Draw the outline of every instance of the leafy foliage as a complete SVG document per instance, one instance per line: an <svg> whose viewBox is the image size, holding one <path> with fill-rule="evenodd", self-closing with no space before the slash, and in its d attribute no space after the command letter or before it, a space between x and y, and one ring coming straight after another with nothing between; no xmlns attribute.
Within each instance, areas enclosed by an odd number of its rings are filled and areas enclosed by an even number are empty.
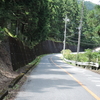
<svg viewBox="0 0 100 100"><path fill-rule="evenodd" d="M65 57L69 59L70 59L71 55L70 57L70 53L73 52L69 49L65 49L67 50L62 50L61 52L63 55Z"/></svg>
<svg viewBox="0 0 100 100"><path fill-rule="evenodd" d="M67 49L65 51L64 57L69 60L73 60L76 61L77 60L78 62L94 62L94 63L96 62L100 64L100 51L99 52L92 52L92 49L85 49L85 53L80 53L78 54L78 59L76 59L77 58L77 54L73 54L71 52L69 52L70 50L67 50ZM68 52L67 52L68 51Z"/></svg>
<svg viewBox="0 0 100 100"><path fill-rule="evenodd" d="M29 44L31 45L32 42L34 42L34 44L37 42L44 40L47 36L48 30L48 24L47 26L48 22L49 15L48 6L48 1L46 0L41 0L43 1L39 0L40 1L36 0L20 0L22 1L16 0L3 0L1 1L0 2L1 7L0 12L0 25L2 28L6 28L11 33L13 34L11 35L16 35L17 37L15 38L20 38L21 40L22 41L28 45Z"/></svg>
<svg viewBox="0 0 100 100"><path fill-rule="evenodd" d="M96 4L93 3L89 1L84 1L84 3L87 9L89 10L93 10L94 9ZM79 3L83 0L78 0L78 4Z"/></svg>
<svg viewBox="0 0 100 100"><path fill-rule="evenodd" d="M78 27L78 23L80 23L76 20L78 20L79 11L77 1L75 0L66 0L68 1L64 0L58 0L50 2L50 11L51 11L50 15L51 13L50 17L51 15L50 20L50 25L51 31L50 29L49 37L51 37L55 39L56 40L61 40L61 41L63 40L64 26L64 21L63 19L65 18L66 14L70 20L69 24L68 22L67 25L67 35L74 36L74 34L75 34L77 30L76 27Z"/></svg>
<svg viewBox="0 0 100 100"><path fill-rule="evenodd" d="M71 21L67 23L67 27L66 28L67 34L66 39L68 43L72 43L75 45L77 45L78 37L78 28L79 26L81 13L82 3L78 3L77 0L1 0L0 3L0 27L1 27L0 32L0 38L4 37L6 33L8 36L10 32L10 36L12 36L19 39L25 44L29 46L32 46L37 44L38 43L47 39L52 39L58 41L63 41L64 30L65 26L64 28L65 23L63 19L64 19L66 15L67 15L70 20ZM84 13L83 24L81 39L81 44L82 48L92 48L99 45L100 41L100 11L100 6L98 5L96 5L94 10L89 11L85 5L84 9ZM1 29L5 29L7 30L3 31Z"/></svg>

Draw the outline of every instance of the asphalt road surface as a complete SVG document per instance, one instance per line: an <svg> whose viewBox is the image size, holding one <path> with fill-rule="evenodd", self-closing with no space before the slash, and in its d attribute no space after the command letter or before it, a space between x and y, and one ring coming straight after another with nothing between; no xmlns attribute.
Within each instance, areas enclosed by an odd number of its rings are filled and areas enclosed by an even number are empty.
<svg viewBox="0 0 100 100"><path fill-rule="evenodd" d="M82 67L77 67L70 65L66 63L60 59L61 54L49 54L51 55L47 55L42 58L40 63L37 66L31 73L28 77L26 81L22 87L15 100L100 100L100 75L90 71L86 69L80 68Z"/></svg>

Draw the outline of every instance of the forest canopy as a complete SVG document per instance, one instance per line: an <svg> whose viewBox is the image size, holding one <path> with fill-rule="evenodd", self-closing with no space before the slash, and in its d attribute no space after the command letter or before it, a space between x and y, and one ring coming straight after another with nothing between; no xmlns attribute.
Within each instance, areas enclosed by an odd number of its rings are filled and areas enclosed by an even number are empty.
<svg viewBox="0 0 100 100"><path fill-rule="evenodd" d="M81 12L82 6L82 2L77 2L77 0L0 0L0 39L8 35L12 37L20 39L24 44L32 46L37 44L38 43L47 39L51 39L57 41L63 41L64 29L64 21L63 19L65 18L66 14L70 20L67 24L66 31L67 29L67 34L66 38L67 38L66 42L75 44L76 46L78 39L78 29L80 22ZM96 5L93 10L89 10L85 5L84 8L84 15L82 29L81 41L81 45L84 47L94 47L99 46L100 40L100 11L100 6L98 5Z"/></svg>

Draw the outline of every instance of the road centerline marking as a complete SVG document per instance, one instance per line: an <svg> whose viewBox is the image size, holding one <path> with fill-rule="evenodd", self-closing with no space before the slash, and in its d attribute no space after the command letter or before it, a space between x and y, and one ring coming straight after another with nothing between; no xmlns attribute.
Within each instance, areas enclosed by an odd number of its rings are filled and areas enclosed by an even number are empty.
<svg viewBox="0 0 100 100"><path fill-rule="evenodd" d="M55 63L52 59L52 56L50 59L52 63L61 69L70 76L79 84L89 93L97 100L100 100L100 97L99 97L94 93L90 90L77 79L71 74L64 69L60 66Z"/></svg>

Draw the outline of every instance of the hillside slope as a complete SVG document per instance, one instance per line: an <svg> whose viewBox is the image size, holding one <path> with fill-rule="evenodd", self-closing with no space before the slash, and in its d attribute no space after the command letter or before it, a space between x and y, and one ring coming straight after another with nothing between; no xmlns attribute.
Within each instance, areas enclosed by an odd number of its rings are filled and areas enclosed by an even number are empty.
<svg viewBox="0 0 100 100"><path fill-rule="evenodd" d="M94 9L96 4L93 3L89 1L85 1L84 3L88 10L93 10ZM78 4L79 3L83 0L78 0Z"/></svg>
<svg viewBox="0 0 100 100"><path fill-rule="evenodd" d="M3 41L5 42L1 42L0 45L0 91L8 86L8 85L12 79L16 77L17 73L12 70L11 65L10 57L8 51L9 53L9 51L8 47L7 49L8 45L7 41Z"/></svg>

